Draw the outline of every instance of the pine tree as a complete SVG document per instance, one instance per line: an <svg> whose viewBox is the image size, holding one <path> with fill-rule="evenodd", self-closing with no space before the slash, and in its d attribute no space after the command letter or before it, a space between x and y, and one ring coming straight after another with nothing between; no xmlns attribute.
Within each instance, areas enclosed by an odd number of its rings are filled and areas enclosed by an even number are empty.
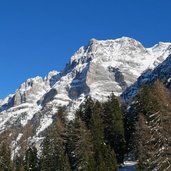
<svg viewBox="0 0 171 171"><path fill-rule="evenodd" d="M76 116L79 116L82 120L83 121L84 121L88 129L90 128L90 121L92 116L92 112L94 104L94 101L90 98L92 97L86 97L86 98L83 104L81 105L79 110L77 111Z"/></svg>
<svg viewBox="0 0 171 171"><path fill-rule="evenodd" d="M11 155L10 151L9 144L3 141L0 145L0 170L3 171L11 171L11 161L10 157Z"/></svg>
<svg viewBox="0 0 171 171"><path fill-rule="evenodd" d="M24 165L25 171L39 171L40 169L38 156L37 158L37 149L33 146L34 147L30 147L26 152L26 155Z"/></svg>
<svg viewBox="0 0 171 171"><path fill-rule="evenodd" d="M94 157L96 160L96 169L100 171L104 171L105 170L110 171L115 171L117 170L115 153L114 152L105 142L104 135L104 127L102 117L102 105L98 102L96 102L93 108L93 112L91 120L91 125L90 129L92 134L94 149Z"/></svg>
<svg viewBox="0 0 171 171"><path fill-rule="evenodd" d="M13 162L12 171L14 170L15 171L24 171L24 164L23 157L19 156L20 155L15 155L15 159L14 157Z"/></svg>
<svg viewBox="0 0 171 171"><path fill-rule="evenodd" d="M138 115L138 119L135 126L135 134L134 138L137 148L136 147L139 161L139 165L138 165L140 170L152 170L157 169L158 171L162 171L167 168L169 171L171 160L169 154L171 150L169 147L169 137L171 136L171 132L169 128L170 127L171 113L171 102L170 95L159 80L152 85L148 87L144 87L140 92L137 101L138 101L137 108Z"/></svg>
<svg viewBox="0 0 171 171"><path fill-rule="evenodd" d="M83 122L79 117L75 117L77 118L71 123L70 124L68 128L68 135L67 150L69 157L72 171L73 170L77 170L94 171L95 169L95 167L93 155L93 148L90 131L87 128Z"/></svg>
<svg viewBox="0 0 171 171"><path fill-rule="evenodd" d="M119 163L122 163L123 161L125 150L125 138L124 129L123 114L122 110L116 97L115 97L113 93L105 104L104 102L104 108L103 115L104 125L105 139L112 149L115 151L117 159Z"/></svg>
<svg viewBox="0 0 171 171"><path fill-rule="evenodd" d="M41 161L41 171L69 171L69 165L68 160L66 154L65 155L64 145L62 141L59 136L53 135L56 137L52 138L51 136L47 136L45 140L44 139L43 147L43 151Z"/></svg>
<svg viewBox="0 0 171 171"><path fill-rule="evenodd" d="M103 113L102 105L98 102L93 102L93 101L89 99L82 105L80 110L76 113L76 119L70 124L68 136L69 136L68 145L70 160L70 162L72 166L72 170L98 171L102 171L106 170L109 171L113 171L117 170L116 158L115 155L114 151L109 147L111 146L106 145L104 137L104 127L102 117L102 111ZM87 115L88 117L85 116Z"/></svg>
<svg viewBox="0 0 171 171"><path fill-rule="evenodd" d="M63 119L64 114L62 109L61 108L57 114L56 119L51 128L49 128L48 133L43 143L43 148L41 160L41 171L69 171L70 169L70 167L67 154L66 155L65 142L65 127Z"/></svg>

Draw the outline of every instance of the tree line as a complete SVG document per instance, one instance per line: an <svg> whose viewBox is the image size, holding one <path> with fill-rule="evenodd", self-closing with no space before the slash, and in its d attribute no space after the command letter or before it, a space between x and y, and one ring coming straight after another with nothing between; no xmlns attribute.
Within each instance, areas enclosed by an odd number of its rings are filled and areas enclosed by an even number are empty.
<svg viewBox="0 0 171 171"><path fill-rule="evenodd" d="M25 156L15 156L14 161L11 161L9 145L1 143L0 150L0 170L5 171L75 171L79 170L82 171L118 171L118 165L123 162L124 155L125 151L125 138L123 116L123 112L119 102L117 98L112 94L106 102L102 103L92 100L91 97L87 97L84 103L80 107L77 111L75 115L75 119L69 122L65 118L65 108L60 108L58 112L54 118L53 124L47 129L46 134L42 145L43 149L39 155L35 146L29 147L28 146Z"/></svg>

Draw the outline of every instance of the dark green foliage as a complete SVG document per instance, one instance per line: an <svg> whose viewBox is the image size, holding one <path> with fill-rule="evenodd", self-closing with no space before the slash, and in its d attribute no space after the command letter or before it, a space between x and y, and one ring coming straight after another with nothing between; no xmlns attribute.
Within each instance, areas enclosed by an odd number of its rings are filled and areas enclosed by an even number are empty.
<svg viewBox="0 0 171 171"><path fill-rule="evenodd" d="M91 124L90 123L90 119L91 121L93 110L92 112L94 103L93 100L92 101L91 97L87 97L83 104L81 105L79 110L77 111L76 116L79 116L82 120L83 121L84 121L88 129L89 127L90 129Z"/></svg>
<svg viewBox="0 0 171 171"><path fill-rule="evenodd" d="M94 101L88 96L85 101L77 112L74 120L69 122L65 121L65 111L63 108L59 108L58 112L53 118L53 124L47 129L44 140L42 146L43 146L42 153L39 160L37 156L37 151L35 147L31 147L27 150L24 158L16 156L14 161L13 170L20 171L64 171L108 171L116 171L118 170L116 158L116 154L119 162L123 160L124 138L122 111L117 100L113 94L105 104L103 104L97 101ZM10 164L10 158L9 161Z"/></svg>
<svg viewBox="0 0 171 171"><path fill-rule="evenodd" d="M85 103L81 106L79 111L77 113L85 123L88 129L92 130L93 121L92 123L93 117L97 117L97 122L100 118L101 122L100 124L99 122L100 127L99 125L98 131L104 134L104 139L105 141L116 154L117 160L120 163L124 162L123 161L125 150L125 137L124 130L123 113L118 100L113 94L109 97L108 101L103 104L100 104L100 102L93 102L93 101L90 97L86 99Z"/></svg>
<svg viewBox="0 0 171 171"><path fill-rule="evenodd" d="M123 161L125 150L125 143L124 126L123 117L123 113L121 109L120 105L116 97L112 94L109 98L107 102L105 103L104 104L103 120L104 124L105 139L107 143L108 144L109 144L114 151L115 151L117 159L119 163L122 163Z"/></svg>
<svg viewBox="0 0 171 171"><path fill-rule="evenodd" d="M96 102L93 107L93 114L91 120L91 128L90 128L92 135L93 139L94 151L94 157L96 160L96 169L100 171L106 170L113 171L117 170L115 155L111 148L107 145L106 145L104 137L104 127L102 117L101 118L103 110L101 104L98 102Z"/></svg>
<svg viewBox="0 0 171 171"><path fill-rule="evenodd" d="M7 142L2 142L0 145L0 171L11 171L11 162L10 155L11 155L10 151L9 144L5 143Z"/></svg>
<svg viewBox="0 0 171 171"><path fill-rule="evenodd" d="M90 129L92 133L94 140L95 142L96 140L98 144L104 144L104 128L103 121L101 115L102 117L102 112L103 112L101 104L98 102L96 102L93 107L93 114L90 121L91 125Z"/></svg>
<svg viewBox="0 0 171 171"><path fill-rule="evenodd" d="M71 168L73 170L98 171L102 171L106 170L109 171L113 171L117 170L117 167L115 154L113 150L110 146L105 143L104 132L104 126L102 117L103 113L103 108L101 103L99 102L93 102L90 97L85 102L80 108L76 115L76 119L72 122L70 124L68 130L68 145L67 147L70 160Z"/></svg>
<svg viewBox="0 0 171 171"><path fill-rule="evenodd" d="M95 167L95 163L93 156L93 148L90 131L87 128L80 118L79 117L75 119L73 123L70 123L69 127L68 128L68 137L67 146L67 150L69 157L72 171L73 170L78 170L93 171Z"/></svg>
<svg viewBox="0 0 171 171"><path fill-rule="evenodd" d="M52 138L47 136L45 140L44 141L43 147L43 152L41 160L41 171L69 171L69 166L66 154L65 153L62 141L59 138L59 137Z"/></svg>
<svg viewBox="0 0 171 171"><path fill-rule="evenodd" d="M17 155L16 155L14 159L13 164L12 171L14 170L17 171L25 171L24 166L24 162L22 157Z"/></svg>
<svg viewBox="0 0 171 171"><path fill-rule="evenodd" d="M38 156L37 158L37 149L33 146L34 147L30 148L26 151L26 155L25 159L24 166L25 171L31 171L29 170L34 171L39 171L40 169Z"/></svg>
<svg viewBox="0 0 171 171"><path fill-rule="evenodd" d="M136 106L137 117L137 121L135 125L135 133L133 137L136 151L137 157L139 161L138 168L143 171L144 170L150 171L155 169L156 167L158 171L162 171L170 166L171 159L170 154L171 150L169 146L169 137L171 137L170 125L171 117L171 100L170 95L164 87L161 82L157 81L152 85L148 87L144 87L140 92L137 98L137 102L134 108L134 110Z"/></svg>
<svg viewBox="0 0 171 171"><path fill-rule="evenodd" d="M67 155L66 153L65 144L65 140L64 136L65 132L65 127L63 122L61 119L63 111L61 109L59 115L59 116L55 122L53 126L54 127L49 128L48 133L48 134L45 139L43 145L43 150L41 160L41 171L69 171L70 169L70 168Z"/></svg>

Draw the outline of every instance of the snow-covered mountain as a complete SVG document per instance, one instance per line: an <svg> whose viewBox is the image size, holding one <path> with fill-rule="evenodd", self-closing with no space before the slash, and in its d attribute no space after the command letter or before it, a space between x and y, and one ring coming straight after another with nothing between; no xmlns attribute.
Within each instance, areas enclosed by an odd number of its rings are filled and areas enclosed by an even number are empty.
<svg viewBox="0 0 171 171"><path fill-rule="evenodd" d="M163 43L161 42L151 48L146 48L139 42L131 38L125 37L113 40L100 40L91 39L87 46L83 46L73 55L63 71L61 72L51 71L46 78L37 77L29 79L19 87L19 89L13 94L0 101L0 133L10 129L11 133L14 128L17 132L12 140L21 139L25 126L31 125L34 133L29 135L30 141L37 141L37 139L42 137L44 130L53 122L53 116L57 111L59 106L67 106L67 117L69 120L74 118L74 112L85 98L85 96L89 95L93 98L103 101L113 92L117 96L121 95L125 90L136 82L138 77L150 70L155 70L156 67L164 61L171 53L171 43Z"/></svg>
<svg viewBox="0 0 171 171"><path fill-rule="evenodd" d="M154 82L158 79L162 81L167 88L171 90L171 55L169 55L164 61L155 68L152 71L151 69L147 70L139 77L135 83L130 86L123 92L122 96L125 101L125 102L129 102L138 92L141 87L148 84L148 85Z"/></svg>

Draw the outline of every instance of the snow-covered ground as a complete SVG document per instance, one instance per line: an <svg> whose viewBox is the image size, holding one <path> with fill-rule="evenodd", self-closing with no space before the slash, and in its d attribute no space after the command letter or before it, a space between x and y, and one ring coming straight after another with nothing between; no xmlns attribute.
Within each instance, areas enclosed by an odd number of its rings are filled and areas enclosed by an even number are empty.
<svg viewBox="0 0 171 171"><path fill-rule="evenodd" d="M133 161L125 161L123 166L120 168L119 167L119 171L136 171L136 166L137 162Z"/></svg>

